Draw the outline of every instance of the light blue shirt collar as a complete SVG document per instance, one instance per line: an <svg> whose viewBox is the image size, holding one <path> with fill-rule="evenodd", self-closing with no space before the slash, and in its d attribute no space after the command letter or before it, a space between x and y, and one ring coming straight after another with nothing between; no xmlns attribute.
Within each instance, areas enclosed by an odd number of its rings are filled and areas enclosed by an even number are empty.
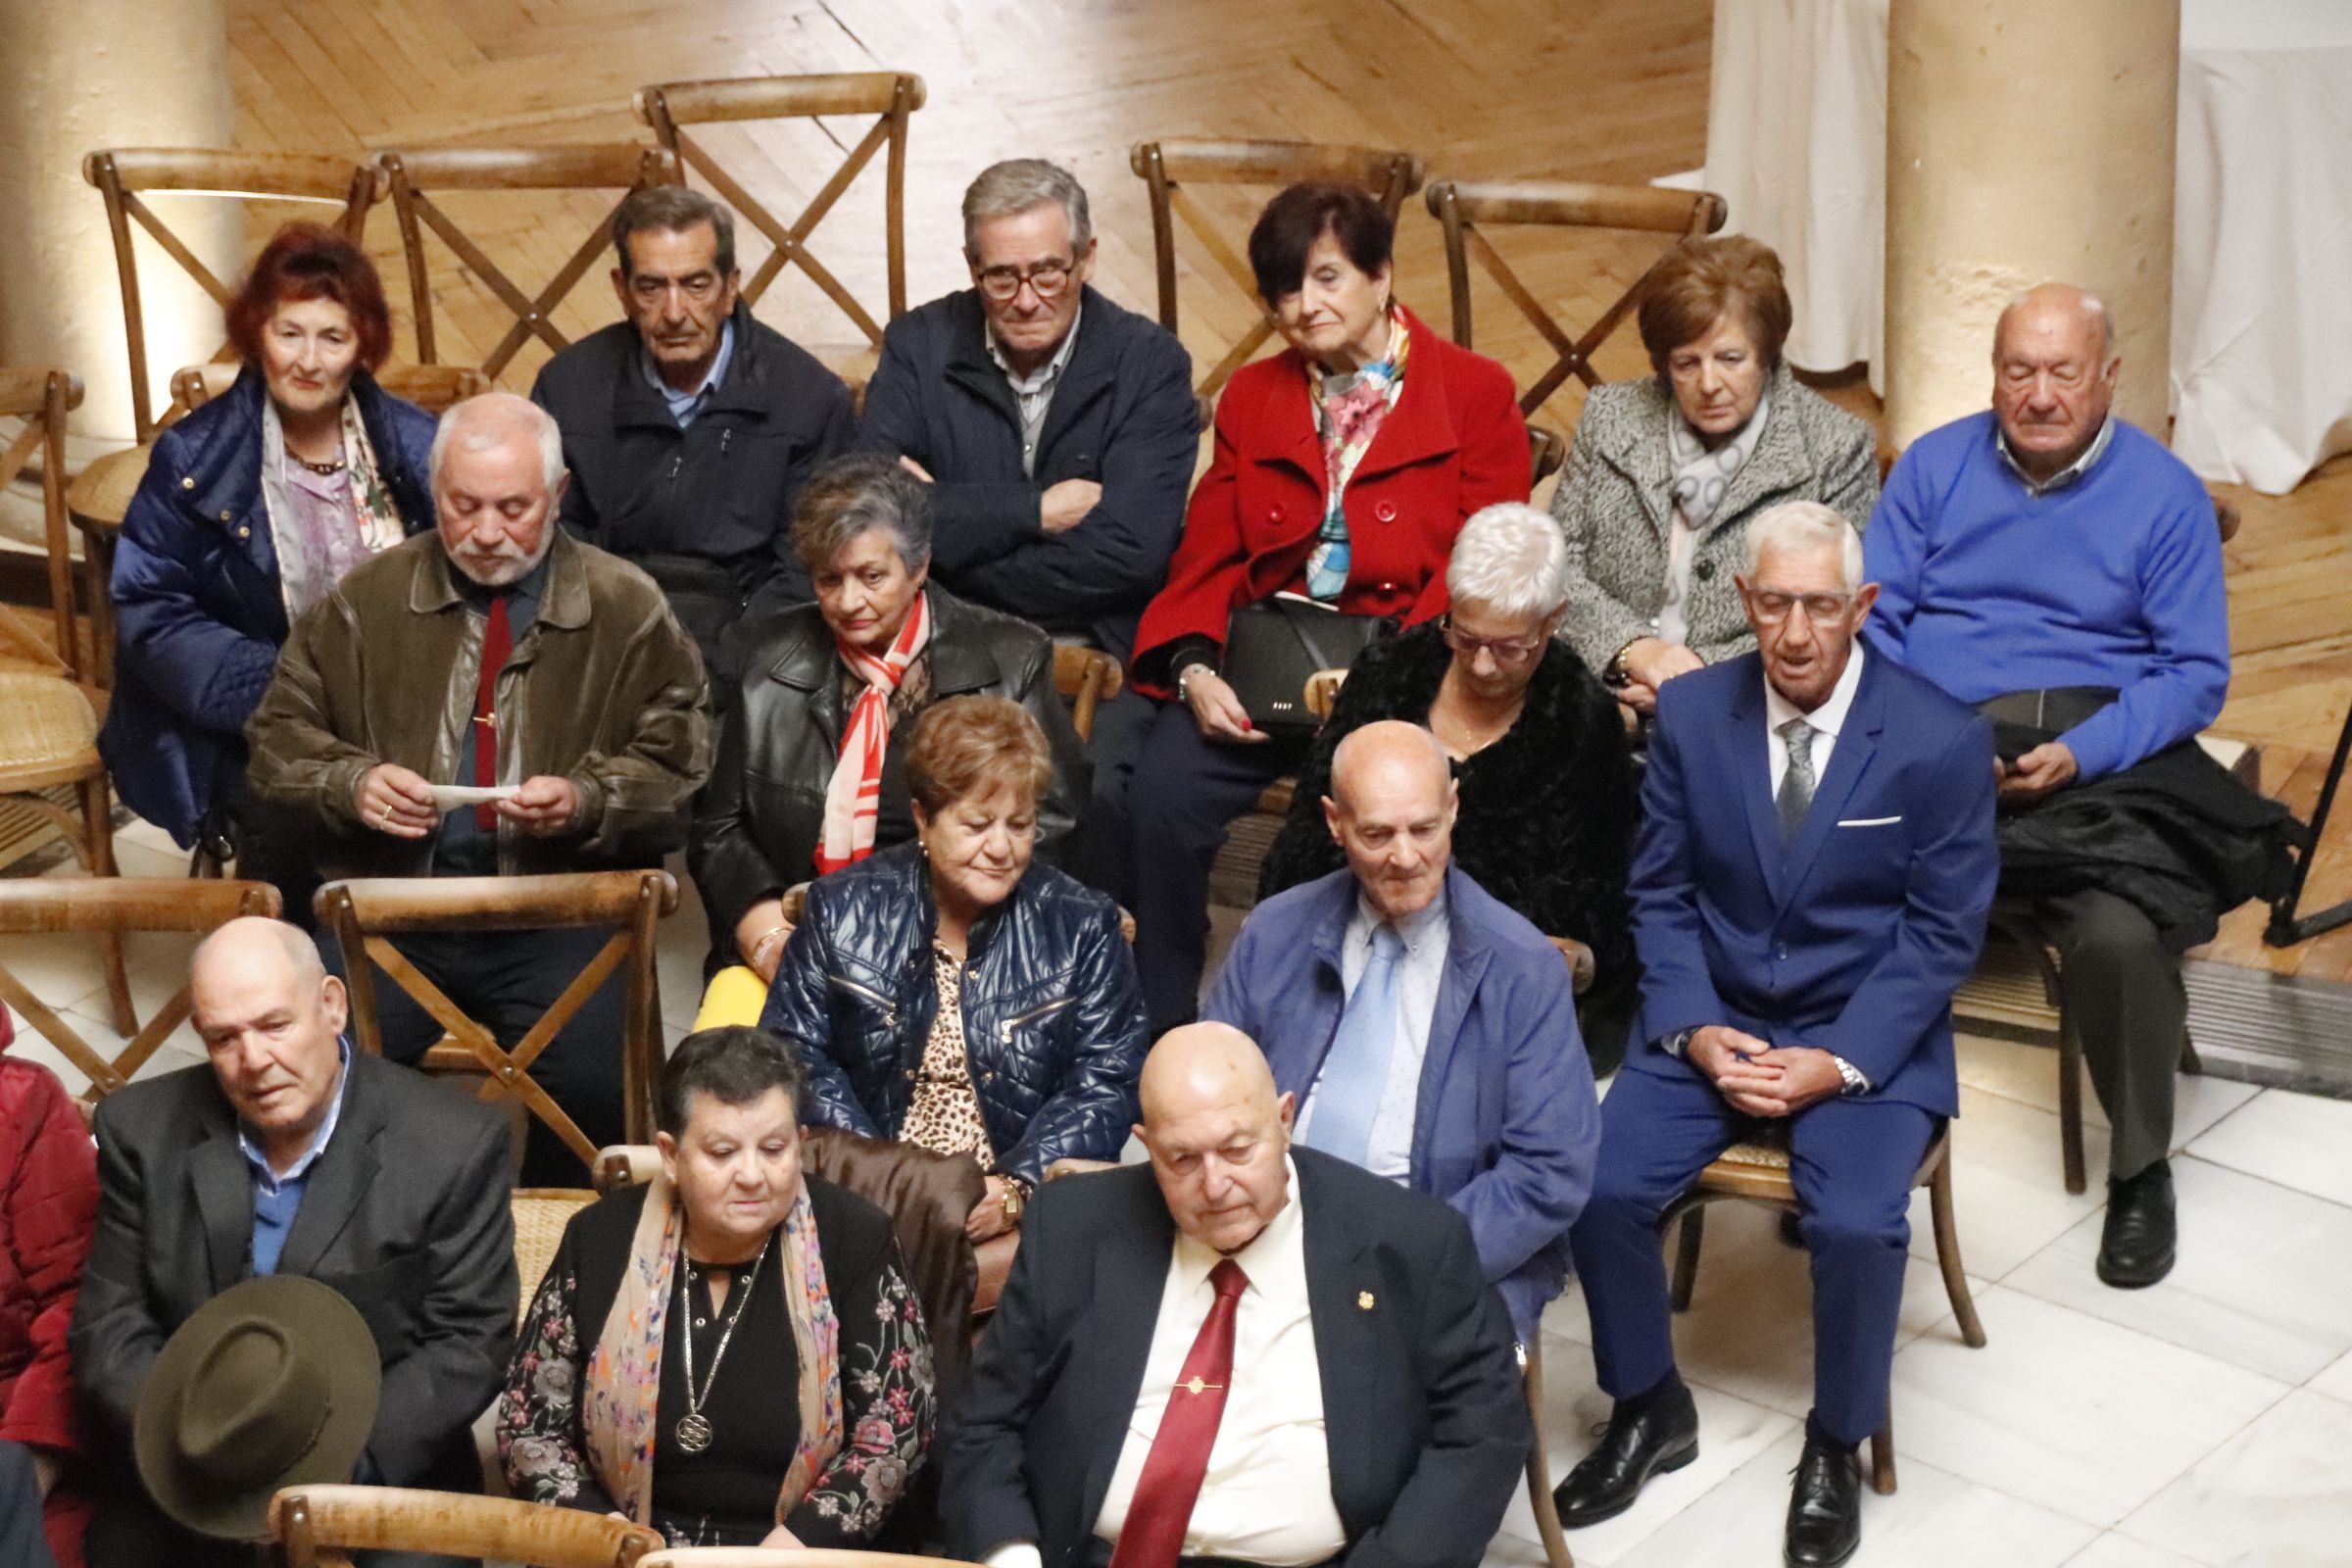
<svg viewBox="0 0 2352 1568"><path fill-rule="evenodd" d="M690 424L706 406L730 368L734 338L732 317L722 323L718 349L709 369L695 390L682 393L669 386L662 378L651 353L640 348L641 368L646 380L662 398L669 412L682 428Z"/></svg>
<svg viewBox="0 0 2352 1568"><path fill-rule="evenodd" d="M285 1173L276 1173L249 1128L240 1120L238 1127L238 1145L252 1171L255 1182L264 1193L274 1195L283 1185L304 1180L324 1152L338 1124L350 1079L351 1049L347 1038L339 1043L339 1062L337 1088L326 1114L308 1148Z"/></svg>
<svg viewBox="0 0 2352 1568"><path fill-rule="evenodd" d="M2003 462L2026 488L2030 496L2037 496L2067 487L2081 480L2099 460L2112 443L2115 421L2111 415L2104 418L2100 428L2087 448L2070 465L2045 480L2034 480L2019 463L1996 417L1994 424L1996 447Z"/></svg>

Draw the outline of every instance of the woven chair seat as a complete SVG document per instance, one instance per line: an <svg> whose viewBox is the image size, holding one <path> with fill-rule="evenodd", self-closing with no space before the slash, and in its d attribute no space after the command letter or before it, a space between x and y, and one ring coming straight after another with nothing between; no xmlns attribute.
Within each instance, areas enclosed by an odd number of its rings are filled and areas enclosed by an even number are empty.
<svg viewBox="0 0 2352 1568"><path fill-rule="evenodd" d="M514 1255L518 1274L519 1311L527 1313L532 1298L557 1252L563 1234L573 1215L598 1200L599 1194L590 1190L551 1189L520 1189L511 1196L511 1207L514 1228Z"/></svg>
<svg viewBox="0 0 2352 1568"><path fill-rule="evenodd" d="M72 682L59 676L25 671L0 670L0 790L21 791L71 782L99 767L96 714L86 695Z"/></svg>
<svg viewBox="0 0 2352 1568"><path fill-rule="evenodd" d="M95 459L76 475L67 491L68 512L77 523L110 531L119 529L150 463L153 448L142 444Z"/></svg>
<svg viewBox="0 0 2352 1568"><path fill-rule="evenodd" d="M1764 1169L1786 1171L1789 1164L1789 1155L1787 1148L1761 1143L1740 1143L1727 1148L1718 1158L1719 1162Z"/></svg>

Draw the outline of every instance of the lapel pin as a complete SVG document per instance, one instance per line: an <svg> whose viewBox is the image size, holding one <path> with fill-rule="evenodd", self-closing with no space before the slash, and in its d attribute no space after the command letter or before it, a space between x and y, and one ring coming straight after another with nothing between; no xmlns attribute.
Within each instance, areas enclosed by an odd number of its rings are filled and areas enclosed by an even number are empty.
<svg viewBox="0 0 2352 1568"><path fill-rule="evenodd" d="M1367 1312L1374 1309L1376 1303L1374 1294L1367 1291L1358 1293L1356 1300L1359 1309Z"/></svg>

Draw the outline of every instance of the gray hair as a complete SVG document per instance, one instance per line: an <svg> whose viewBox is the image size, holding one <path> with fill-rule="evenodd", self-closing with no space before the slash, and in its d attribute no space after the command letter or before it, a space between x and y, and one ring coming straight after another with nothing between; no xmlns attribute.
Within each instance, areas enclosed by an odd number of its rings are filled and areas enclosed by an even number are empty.
<svg viewBox="0 0 2352 1568"><path fill-rule="evenodd" d="M487 392L450 406L439 421L428 458L428 483L437 492L446 458L454 443L468 454L492 450L513 437L514 419L523 422L534 437L541 462L544 488L552 498L565 473L561 431L553 416L528 399L507 392Z"/></svg>
<svg viewBox="0 0 2352 1568"><path fill-rule="evenodd" d="M816 468L796 497L789 536L795 553L811 574L821 569L858 537L875 528L886 530L903 564L910 572L926 565L931 556L930 489L893 459L869 452L841 455Z"/></svg>
<svg viewBox="0 0 2352 1568"><path fill-rule="evenodd" d="M961 208L967 259L978 262L976 231L983 222L1022 213L1049 202L1058 204L1066 216L1073 258L1083 255L1093 235L1087 194L1073 175L1059 166L1042 159L1011 159L985 168L966 189Z"/></svg>
<svg viewBox="0 0 2352 1568"><path fill-rule="evenodd" d="M237 943L248 933L267 929L298 982L315 987L328 975L317 941L310 933L286 921L267 916L241 916L225 923L205 936L192 951L189 961L191 976L204 967L217 952Z"/></svg>
<svg viewBox="0 0 2352 1568"><path fill-rule="evenodd" d="M1772 549L1799 551L1835 545L1839 549L1843 586L1850 593L1861 588L1865 564L1860 532L1845 516L1826 505L1811 501L1790 501L1767 509L1746 525L1743 540L1743 573L1752 584L1765 552Z"/></svg>
<svg viewBox="0 0 2352 1568"><path fill-rule="evenodd" d="M1445 746L1428 726L1404 720L1390 719L1374 721L1349 732L1334 750L1330 766L1331 792L1334 799L1341 798L1341 777L1354 774L1357 753L1408 731L1425 743L1440 775L1450 780L1452 763Z"/></svg>
<svg viewBox="0 0 2352 1568"><path fill-rule="evenodd" d="M1558 522L1549 514L1523 503L1497 503L1478 511L1463 524L1456 538L1446 571L1448 594L1453 603L1476 605L1511 619L1546 617L1561 609L1566 599L1566 543Z"/></svg>
<svg viewBox="0 0 2352 1568"><path fill-rule="evenodd" d="M653 186L632 191L617 207L611 221L611 235L623 280L633 276L633 265L627 242L630 234L653 229L679 233L706 221L712 227L715 241L715 268L723 279L736 271L735 230L730 213L703 193L677 186Z"/></svg>
<svg viewBox="0 0 2352 1568"><path fill-rule="evenodd" d="M2101 369L2117 356L2120 326L2114 314L2100 297L2077 285L2048 282L2024 291L2012 297L2004 306L1997 319L1993 336L1993 355L1997 365L2007 326L2013 315L2031 302L2035 295L2052 290L2065 290L2075 294L2077 307L2098 329L2101 337L2095 367Z"/></svg>

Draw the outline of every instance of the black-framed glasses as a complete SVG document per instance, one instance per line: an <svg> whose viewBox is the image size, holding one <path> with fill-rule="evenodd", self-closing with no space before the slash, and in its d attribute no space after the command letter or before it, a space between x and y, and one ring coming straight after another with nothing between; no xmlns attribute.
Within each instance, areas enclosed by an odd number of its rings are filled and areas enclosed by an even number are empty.
<svg viewBox="0 0 2352 1568"><path fill-rule="evenodd" d="M1796 609L1802 608L1808 619L1816 625L1832 622L1843 616L1854 601L1853 594L1813 593L1800 595L1768 588L1752 588L1747 590L1748 601L1756 619L1764 624L1777 625L1786 622Z"/></svg>
<svg viewBox="0 0 2352 1568"><path fill-rule="evenodd" d="M1025 282L1042 302L1056 299L1068 289L1074 270L1075 263L1049 259L1025 270L1009 266L990 268L976 271L977 284L987 297L998 302L1007 302L1015 298Z"/></svg>
<svg viewBox="0 0 2352 1568"><path fill-rule="evenodd" d="M1543 636L1520 638L1483 638L1471 635L1457 627L1449 611L1439 619L1442 635L1448 648L1457 654L1472 656L1482 650L1488 653L1500 667L1513 668L1524 666L1541 656L1548 639Z"/></svg>

